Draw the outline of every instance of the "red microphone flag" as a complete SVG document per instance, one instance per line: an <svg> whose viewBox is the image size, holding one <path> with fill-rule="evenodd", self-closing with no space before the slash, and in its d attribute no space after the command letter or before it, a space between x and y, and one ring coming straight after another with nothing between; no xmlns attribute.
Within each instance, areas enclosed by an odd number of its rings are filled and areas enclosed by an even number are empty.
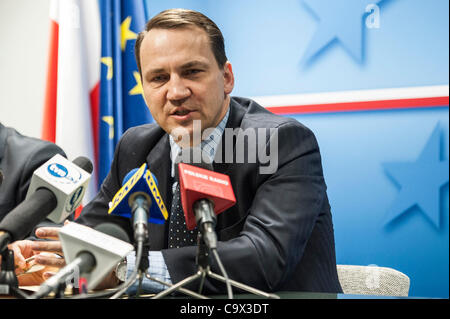
<svg viewBox="0 0 450 319"><path fill-rule="evenodd" d="M183 163L179 163L178 165L181 201L188 231L194 229L196 225L195 219L195 215L193 211L193 204L198 200L204 198L210 199L214 204L214 211L216 215L233 206L236 202L235 196L230 181L229 176L191 165Z"/></svg>

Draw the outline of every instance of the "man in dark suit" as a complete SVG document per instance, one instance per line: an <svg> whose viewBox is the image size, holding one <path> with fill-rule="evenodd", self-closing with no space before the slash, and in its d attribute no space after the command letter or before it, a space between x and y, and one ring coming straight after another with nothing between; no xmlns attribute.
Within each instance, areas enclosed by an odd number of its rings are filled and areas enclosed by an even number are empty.
<svg viewBox="0 0 450 319"><path fill-rule="evenodd" d="M50 158L57 154L65 155L62 149L52 143L35 138L22 135L13 128L7 127L0 123L0 169L4 174L3 182L0 186L0 222L4 216L24 200L26 195L33 172Z"/></svg>
<svg viewBox="0 0 450 319"><path fill-rule="evenodd" d="M218 253L230 278L265 291L299 291L342 292L337 275L333 227L321 162L319 148L313 133L306 127L294 120L274 115L249 99L230 97L235 82L232 68L225 55L223 36L213 21L198 12L187 10L175 9L162 12L149 21L144 32L140 33L136 42L136 57L142 80L143 95L156 123L128 129L117 145L111 169L95 199L86 206L77 221L92 227L107 221L118 223L132 235L130 220L108 214L108 204L119 189L129 171L146 163L159 182L159 190L167 208L171 207L173 195L176 191L176 181L173 177L174 156L181 147L199 146L214 159L214 171L229 175L237 201L235 205L217 217ZM149 224L150 275L175 284L198 270L195 261L197 246L188 244L172 243L170 217L164 225ZM225 286L207 278L205 285L205 293L225 293ZM161 291L163 287L148 281L143 286L150 291ZM116 269L107 280L106 286L118 285ZM201 125L201 141L196 140L196 123ZM133 267L133 255L128 257L128 274ZM220 273L216 263L212 262L212 272ZM246 137L254 132L255 139ZM253 161L255 151L260 156ZM186 288L196 289L195 283ZM268 152L270 161L264 160Z"/></svg>
<svg viewBox="0 0 450 319"><path fill-rule="evenodd" d="M190 145L195 144L193 140L196 119L200 121L202 129L219 127L221 123L225 125L220 142L214 151L215 159L213 166L215 171L229 176L237 199L236 205L219 215L216 228L219 240L218 252L230 278L266 291L294 290L336 292L341 291L337 276L332 221L322 170L319 148L313 133L296 121L272 114L251 100L229 97L235 83L232 68L225 55L222 35L213 22L199 13L186 10L169 10L158 15L150 21L136 41L136 55L142 78L144 97L157 124L146 125L130 129L125 133L117 147L111 170L97 196L82 212L80 222L93 226L105 220L108 204L119 189L126 174L146 162L159 183L159 189L167 207L171 207L173 181L170 174L172 162L170 154L175 146L168 133L175 137L176 130L183 130L190 135ZM150 225L150 250L161 252L173 284L196 272L196 246L169 248L169 222L164 225ZM264 174L263 166L270 166L259 158L255 162L236 163L240 144L243 150L251 149L250 141L244 137L245 133L263 129L264 133L257 142L256 150L272 151L271 144L277 144L276 154L270 154L276 165L272 172ZM224 286L207 280L206 291L213 293L225 292ZM130 221L111 217L132 233ZM231 139L226 138L231 128L235 133ZM212 270L220 274L217 265L213 263ZM224 158L235 158L231 162Z"/></svg>

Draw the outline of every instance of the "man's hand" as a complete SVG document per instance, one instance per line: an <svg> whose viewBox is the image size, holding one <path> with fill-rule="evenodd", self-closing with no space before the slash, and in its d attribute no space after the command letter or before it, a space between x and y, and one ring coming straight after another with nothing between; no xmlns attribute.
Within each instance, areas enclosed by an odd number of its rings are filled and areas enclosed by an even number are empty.
<svg viewBox="0 0 450 319"><path fill-rule="evenodd" d="M16 273L18 276L19 285L23 286L36 285L40 285L59 270L60 268L65 266L61 244L58 236L60 227L42 227L37 229L35 235L41 239L48 239L51 241L37 241L25 240L17 241L9 245L8 248L14 252L14 256L16 268ZM45 267L38 271L27 273L31 265L41 265ZM34 256L34 260L28 264L25 259ZM67 224L68 220L64 223Z"/></svg>
<svg viewBox="0 0 450 319"><path fill-rule="evenodd" d="M66 265L63 255L61 243L59 240L59 233L60 227L41 227L36 230L35 234L37 238L46 239L50 241L40 241L22 240L11 243L8 248L14 252L14 259L16 267L16 273L20 286L31 286L40 285ZM112 270L95 289L97 290L115 287L120 283ZM26 272L34 265L36 266L41 265L45 268L30 273ZM29 262L25 260L33 256L35 258ZM65 225L70 222L66 221Z"/></svg>
<svg viewBox="0 0 450 319"><path fill-rule="evenodd" d="M13 251L14 253L14 263L16 267L16 274L18 270L20 270L25 271L28 267L26 260L27 259L35 254L32 249L31 247L32 243L32 241L28 240L21 240L12 243L8 245L8 249Z"/></svg>
<svg viewBox="0 0 450 319"><path fill-rule="evenodd" d="M58 227L41 227L36 230L36 237L43 239L50 239L50 241L32 241L31 246L32 250L36 253L46 252L50 252L54 254L40 254L36 255L35 260L36 263L41 265L53 267L60 268L65 266L65 262L64 258L61 258L63 255L61 243L58 236L60 228Z"/></svg>

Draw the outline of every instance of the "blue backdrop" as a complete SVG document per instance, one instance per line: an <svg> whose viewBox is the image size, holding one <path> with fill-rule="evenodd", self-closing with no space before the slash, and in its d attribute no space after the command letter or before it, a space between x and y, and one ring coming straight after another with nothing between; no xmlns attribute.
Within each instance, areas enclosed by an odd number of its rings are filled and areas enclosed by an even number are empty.
<svg viewBox="0 0 450 319"><path fill-rule="evenodd" d="M206 0L147 0L147 14L149 18L164 9L179 7L200 10L217 23L224 33L227 55L232 64L236 79L233 95L244 96L261 96L440 85L448 85L449 71L449 2L445 0L424 1L420 0L288 0L278 1L264 0L228 1ZM321 150L335 228L337 262L341 264L376 265L395 268L411 277L410 295L425 297L448 297L449 293L449 201L448 178L449 113L448 100L445 107L299 115L290 115L311 128L317 136ZM364 12L372 4L379 10L379 20L374 20L374 11Z"/></svg>

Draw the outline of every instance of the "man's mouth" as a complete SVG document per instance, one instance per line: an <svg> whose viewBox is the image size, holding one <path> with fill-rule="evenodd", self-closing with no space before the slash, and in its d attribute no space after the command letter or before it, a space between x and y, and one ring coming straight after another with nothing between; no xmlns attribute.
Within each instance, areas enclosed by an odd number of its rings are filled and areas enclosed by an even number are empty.
<svg viewBox="0 0 450 319"><path fill-rule="evenodd" d="M185 120L189 117L191 113L195 112L195 110L190 110L186 108L182 107L177 107L171 111L170 115L176 117L181 120Z"/></svg>
<svg viewBox="0 0 450 319"><path fill-rule="evenodd" d="M176 110L173 114L173 115L182 116L189 114L192 111L185 109L178 109L180 110Z"/></svg>

